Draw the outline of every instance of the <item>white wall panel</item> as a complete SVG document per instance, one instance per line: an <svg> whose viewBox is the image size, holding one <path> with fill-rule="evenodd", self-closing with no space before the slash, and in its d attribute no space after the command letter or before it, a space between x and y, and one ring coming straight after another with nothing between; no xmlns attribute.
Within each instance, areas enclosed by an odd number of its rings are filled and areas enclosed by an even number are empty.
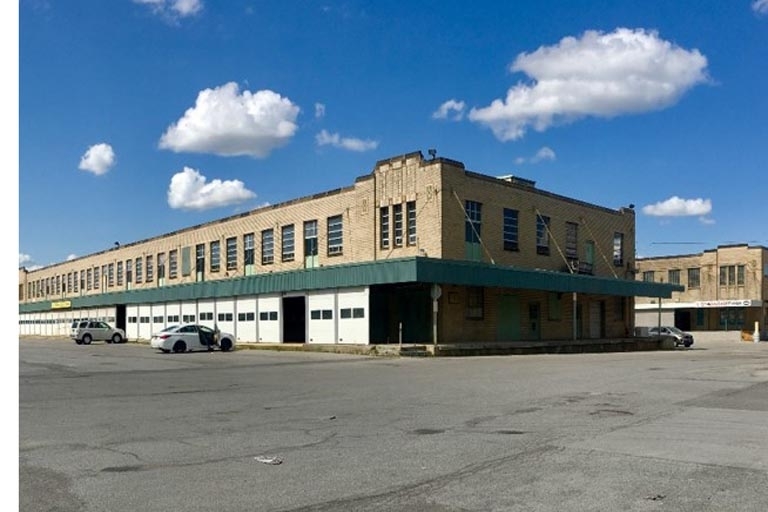
<svg viewBox="0 0 768 512"><path fill-rule="evenodd" d="M326 292L308 293L307 298L308 324L308 343L332 344L336 342L336 324L337 320L336 303L336 295L335 291L324 291Z"/></svg>
<svg viewBox="0 0 768 512"><path fill-rule="evenodd" d="M237 342L253 342L257 341L257 321L258 317L256 312L257 308L257 301L256 297L249 297L247 298L236 298L236 305L237 316L236 325L236 332Z"/></svg>
<svg viewBox="0 0 768 512"><path fill-rule="evenodd" d="M174 325L181 323L181 303L177 302L166 303L166 317L165 321L167 326Z"/></svg>
<svg viewBox="0 0 768 512"><path fill-rule="evenodd" d="M129 339L134 340L139 337L139 325L138 323L139 309L137 305L126 305L126 337Z"/></svg>
<svg viewBox="0 0 768 512"><path fill-rule="evenodd" d="M339 290L337 294L338 330L338 343L363 344L369 344L369 288L354 288L353 289Z"/></svg>
<svg viewBox="0 0 768 512"><path fill-rule="evenodd" d="M216 302L212 299L201 300L203 299L197 301L197 323L207 326L213 329L215 327L216 311Z"/></svg>
<svg viewBox="0 0 768 512"><path fill-rule="evenodd" d="M146 340L150 339L152 334L151 325L151 307L148 305L140 305L138 309L139 310L138 319L138 338Z"/></svg>
<svg viewBox="0 0 768 512"><path fill-rule="evenodd" d="M264 295L257 298L258 341L275 343L282 342L281 329L282 322L281 297L274 295Z"/></svg>
<svg viewBox="0 0 768 512"><path fill-rule="evenodd" d="M181 304L180 323L194 323L198 321L197 312L197 305L196 301L188 301Z"/></svg>
<svg viewBox="0 0 768 512"><path fill-rule="evenodd" d="M215 321L220 331L231 333L236 335L235 330L236 315L235 306L235 301L230 298L225 299L217 299L216 304L216 310Z"/></svg>
<svg viewBox="0 0 768 512"><path fill-rule="evenodd" d="M166 307L166 303L160 303L151 305L150 328L150 332L153 334L164 329L167 324Z"/></svg>

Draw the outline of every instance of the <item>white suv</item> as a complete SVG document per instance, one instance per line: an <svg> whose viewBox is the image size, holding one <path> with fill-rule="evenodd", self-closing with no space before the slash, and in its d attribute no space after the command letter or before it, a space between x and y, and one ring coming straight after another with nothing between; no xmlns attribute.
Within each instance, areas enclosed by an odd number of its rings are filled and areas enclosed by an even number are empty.
<svg viewBox="0 0 768 512"><path fill-rule="evenodd" d="M93 320L75 320L71 326L71 333L70 337L78 344L83 344L88 345L93 341L104 341L108 343L124 343L126 340L125 333L122 329L114 328L105 322Z"/></svg>

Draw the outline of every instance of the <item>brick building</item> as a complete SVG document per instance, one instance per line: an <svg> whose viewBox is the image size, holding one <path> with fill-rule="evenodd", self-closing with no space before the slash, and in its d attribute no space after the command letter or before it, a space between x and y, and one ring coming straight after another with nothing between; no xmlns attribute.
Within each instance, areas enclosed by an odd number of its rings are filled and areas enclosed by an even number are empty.
<svg viewBox="0 0 768 512"><path fill-rule="evenodd" d="M540 190L534 182L512 176L494 177L468 171L461 162L443 158L425 159L419 151L376 162L372 173L357 178L351 186L277 204L123 245L32 271L19 269L20 334L64 335L72 319L97 317L124 327L129 338L147 338L166 325L188 321L212 325L236 334L239 342L359 343L493 341L622 337L633 331L634 296L670 297L680 286L634 280L635 212L630 208L610 209Z"/></svg>
<svg viewBox="0 0 768 512"><path fill-rule="evenodd" d="M660 301L656 298L642 297L636 301L636 325L641 326L658 325L660 315L662 325L674 325L686 331L753 331L756 321L764 338L768 321L768 247L739 245L723 245L697 254L644 258L637 258L637 279L645 282L668 283L685 286L684 291L673 292L671 299Z"/></svg>

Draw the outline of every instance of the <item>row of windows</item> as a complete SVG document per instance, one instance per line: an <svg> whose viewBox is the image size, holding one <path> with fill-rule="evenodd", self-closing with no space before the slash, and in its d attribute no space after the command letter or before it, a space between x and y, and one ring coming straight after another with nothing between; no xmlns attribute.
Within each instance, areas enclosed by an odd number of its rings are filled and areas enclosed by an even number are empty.
<svg viewBox="0 0 768 512"><path fill-rule="evenodd" d="M481 244L482 230L482 203L469 200L465 202L465 241L468 245ZM502 241L503 249L507 251L519 251L519 211L511 208L503 208ZM551 220L549 216L543 215L536 211L536 253L540 255L550 255ZM578 260L578 224L574 222L565 222L565 256L568 261ZM613 262L615 266L622 266L624 262L624 234L615 231L613 241ZM585 257L591 264L594 257L594 242L588 240ZM479 255L479 250L474 253Z"/></svg>
<svg viewBox="0 0 768 512"><path fill-rule="evenodd" d="M170 280L179 276L179 250L175 249L166 252L141 257L72 272L27 283L27 297L36 298L95 290L110 287L153 282L157 278L158 284L162 284L167 275ZM327 256L343 255L343 215L327 217ZM291 224L280 227L281 245L280 257L282 262L290 262L295 260L295 225ZM304 251L305 257L316 257L318 253L318 220L303 222ZM275 234L272 228L261 231L261 265L269 265L275 262ZM243 234L243 264L247 275L252 273L255 262L256 248L255 233ZM230 237L225 239L225 270L230 271L237 270L238 237ZM208 252L210 259L210 272L219 272L221 268L221 241L215 240L208 243ZM206 244L195 244L194 268L197 273L205 273ZM415 202L409 211L413 210L413 236L415 241ZM188 248L183 248L181 260L188 260Z"/></svg>
<svg viewBox="0 0 768 512"><path fill-rule="evenodd" d="M388 249L391 247L401 247L405 244L411 246L416 245L417 241L416 220L417 213L415 201L410 201L405 203L405 218L404 220L403 204L397 204L379 208L379 243L381 249Z"/></svg>
<svg viewBox="0 0 768 512"><path fill-rule="evenodd" d="M719 286L744 286L745 282L745 265L728 265L719 267ZM687 268L687 288L701 288L701 273L699 267ZM667 271L667 281L671 284L681 284L681 269L671 269ZM642 275L643 281L652 282L656 281L656 271L644 271Z"/></svg>
<svg viewBox="0 0 768 512"><path fill-rule="evenodd" d="M365 318L364 308L343 308L339 311L341 319L358 318ZM333 319L333 311L329 309L327 310L314 310L310 311L310 318L313 320L322 320ZM263 311L259 313L259 321L278 321L278 311ZM129 316L127 320L129 324L139 323L144 324L150 323L150 316ZM238 321L255 321L255 312L247 312L245 313L238 313ZM217 317L219 322L233 322L233 313L218 313ZM181 316L183 323L195 323L195 315L186 314ZM209 312L201 312L199 316L201 321L213 319L213 313ZM167 324L179 323L179 315L167 315ZM163 316L153 316L151 318L153 323L158 324L163 323Z"/></svg>

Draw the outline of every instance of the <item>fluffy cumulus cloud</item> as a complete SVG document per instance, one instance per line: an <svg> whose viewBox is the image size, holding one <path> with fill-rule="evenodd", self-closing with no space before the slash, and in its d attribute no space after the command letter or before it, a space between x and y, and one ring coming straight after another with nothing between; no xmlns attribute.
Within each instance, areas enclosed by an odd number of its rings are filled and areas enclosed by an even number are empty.
<svg viewBox="0 0 768 512"><path fill-rule="evenodd" d="M203 4L201 0L133 0L135 3L149 6L152 10L156 14L171 18L192 16L200 12L203 8Z"/></svg>
<svg viewBox="0 0 768 512"><path fill-rule="evenodd" d="M237 84L231 82L213 89L205 89L199 93L194 107L187 110L182 118L170 126L160 139L159 147L177 152L211 153L222 156L248 156L256 158L264 158L274 150L287 144L297 130L296 120L300 109L289 100L270 90L262 90L252 93L246 90L241 93Z"/></svg>
<svg viewBox="0 0 768 512"><path fill-rule="evenodd" d="M754 0L751 5L752 9L756 12L760 14L768 14L768 0Z"/></svg>
<svg viewBox="0 0 768 512"><path fill-rule="evenodd" d="M75 254L69 254L66 259L66 261L71 261L77 258L77 255Z"/></svg>
<svg viewBox="0 0 768 512"><path fill-rule="evenodd" d="M352 151L362 152L378 148L378 141L368 139L364 140L356 138L346 137L342 137L337 133L330 133L326 130L323 130L316 135L316 142L318 146L330 145L335 147Z"/></svg>
<svg viewBox="0 0 768 512"><path fill-rule="evenodd" d="M324 117L325 115L325 105L321 103L315 103L315 117L316 119L320 119Z"/></svg>
<svg viewBox="0 0 768 512"><path fill-rule="evenodd" d="M223 181L216 178L207 184L207 178L194 169L186 167L172 177L168 191L168 204L172 209L193 210L204 210L241 203L245 201L256 197L255 193L245 188L243 182L236 180Z"/></svg>
<svg viewBox="0 0 768 512"><path fill-rule="evenodd" d="M519 165L529 163L538 163L544 161L552 161L556 160L556 154L551 148L544 146L538 150L534 156L530 157L520 157L515 159L515 163Z"/></svg>
<svg viewBox="0 0 768 512"><path fill-rule="evenodd" d="M712 210L711 199L685 199L674 196L667 200L644 206L641 211L646 215L662 217L687 216L703 216L709 214Z"/></svg>
<svg viewBox="0 0 768 512"><path fill-rule="evenodd" d="M526 73L531 79L531 83L519 83L508 90L506 98L494 100L488 107L471 109L468 119L491 128L497 139L504 141L520 139L530 127L541 132L555 124L566 123L588 116L609 118L615 116L663 109L677 102L684 93L693 87L708 80L706 72L707 60L697 49L687 50L660 38L657 32L638 29L619 28L610 33L587 31L580 37L566 37L554 46L541 47L532 53L520 53L510 67L512 71Z"/></svg>
<svg viewBox="0 0 768 512"><path fill-rule="evenodd" d="M32 257L29 254L19 253L19 265L20 267L32 261Z"/></svg>
<svg viewBox="0 0 768 512"><path fill-rule="evenodd" d="M465 101L458 101L454 99L450 99L441 104L437 110L432 115L432 119L448 119L458 121L462 119L465 111Z"/></svg>
<svg viewBox="0 0 768 512"><path fill-rule="evenodd" d="M109 144L103 143L90 146L81 158L78 169L90 172L96 175L102 175L109 171L116 163L116 158L112 147Z"/></svg>

